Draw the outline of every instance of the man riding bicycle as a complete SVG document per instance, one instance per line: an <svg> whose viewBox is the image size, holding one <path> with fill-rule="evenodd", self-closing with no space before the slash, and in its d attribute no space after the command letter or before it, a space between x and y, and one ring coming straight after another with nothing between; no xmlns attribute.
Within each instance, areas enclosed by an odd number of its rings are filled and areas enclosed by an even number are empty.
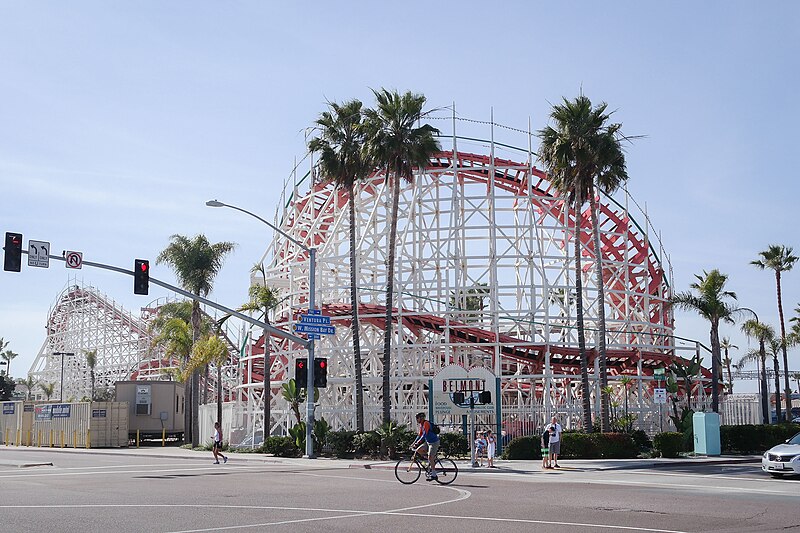
<svg viewBox="0 0 800 533"><path fill-rule="evenodd" d="M431 423L425 419L425 413L421 412L416 415L416 420L419 425L419 431L418 436L412 444L411 449L415 450L418 454L423 455L427 452L428 459L430 466L430 473L426 475L426 480L430 481L438 479L435 468L438 449L440 444L439 436L433 432Z"/></svg>

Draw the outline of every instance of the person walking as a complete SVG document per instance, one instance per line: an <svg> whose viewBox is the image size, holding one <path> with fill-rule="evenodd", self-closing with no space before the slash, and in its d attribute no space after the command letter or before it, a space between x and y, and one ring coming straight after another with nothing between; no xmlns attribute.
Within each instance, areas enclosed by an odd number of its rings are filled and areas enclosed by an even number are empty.
<svg viewBox="0 0 800 533"><path fill-rule="evenodd" d="M562 432L562 428L558 421L557 417L553 416L549 425L545 428L550 431L549 446L550 468L560 468L558 461L558 456L560 452L560 445Z"/></svg>
<svg viewBox="0 0 800 533"><path fill-rule="evenodd" d="M496 468L494 464L494 458L496 451L496 445L497 441L496 437L491 430L486 430L487 454L487 460L488 468Z"/></svg>
<svg viewBox="0 0 800 533"><path fill-rule="evenodd" d="M222 454L222 434L219 422L215 422L214 426L213 443L212 452L215 459L215 464L219 464L219 457L222 457L224 463L227 463L228 458Z"/></svg>
<svg viewBox="0 0 800 533"><path fill-rule="evenodd" d="M541 448L542 462L542 469L550 469L549 443L551 431L545 428L542 433L540 444Z"/></svg>

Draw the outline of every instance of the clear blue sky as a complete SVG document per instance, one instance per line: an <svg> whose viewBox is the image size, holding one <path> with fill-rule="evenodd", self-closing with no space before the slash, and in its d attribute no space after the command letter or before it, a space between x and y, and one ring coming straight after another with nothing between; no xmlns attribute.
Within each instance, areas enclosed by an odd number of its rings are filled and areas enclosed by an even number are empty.
<svg viewBox="0 0 800 533"><path fill-rule="evenodd" d="M595 101L607 100L629 135L646 135L627 150L631 194L648 209L674 265L676 288L685 291L694 274L715 267L730 275L730 288L765 321L778 325L773 276L748 265L770 242L800 247L794 216L798 193L798 108L800 4L793 2L341 2L153 2L18 2L0 3L0 231L18 231L28 238L51 241L53 251L80 250L87 259L131 268L134 257L154 259L172 234L206 234L211 241L232 240L240 245L219 276L213 298L233 307L247 299L248 271L262 253L270 233L264 226L237 213L204 207L205 200L216 198L273 217L281 184L305 150L302 130L311 124L328 100L371 99L369 88L387 87L424 93L433 107L456 103L461 116L486 120L493 106L496 121L516 128L543 127L551 103L581 91ZM67 282L68 273L59 262L47 270L23 267L22 274L0 272L0 333L20 355L12 365L12 375L24 375L42 344L47 311ZM86 268L78 274L135 312L151 299L133 296L131 278ZM677 334L708 342L708 325L690 314L677 313ZM788 315L800 300L800 267L784 277L784 300ZM748 344L733 325L722 329L744 350ZM155 267L152 275L174 281L166 267ZM800 349L790 355L792 370L800 370ZM740 385L738 390L756 390L753 383Z"/></svg>

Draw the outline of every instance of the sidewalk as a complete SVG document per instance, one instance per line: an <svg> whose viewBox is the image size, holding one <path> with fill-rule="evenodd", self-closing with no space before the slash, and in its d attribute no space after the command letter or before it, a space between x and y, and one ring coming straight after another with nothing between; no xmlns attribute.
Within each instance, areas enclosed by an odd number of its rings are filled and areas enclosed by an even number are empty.
<svg viewBox="0 0 800 533"><path fill-rule="evenodd" d="M643 459L618 459L578 460L563 459L558 462L564 471L599 471L671 468L685 466L724 464L756 464L760 462L761 455L737 456L712 457L702 456L668 459L661 458ZM22 463L13 461L15 452L48 452L173 459L197 461L212 461L211 451L195 451L177 447L160 447L89 449L18 447L9 447L1 446L0 451L0 465L22 467L37 463ZM341 468L386 469L393 468L396 462L391 460L317 458L313 459L274 457L256 453L229 453L229 464L249 463L295 465L316 468ZM472 468L467 460L455 461L463 472L484 474L505 473L527 474L542 471L540 460L507 461L497 459L497 469L479 468Z"/></svg>

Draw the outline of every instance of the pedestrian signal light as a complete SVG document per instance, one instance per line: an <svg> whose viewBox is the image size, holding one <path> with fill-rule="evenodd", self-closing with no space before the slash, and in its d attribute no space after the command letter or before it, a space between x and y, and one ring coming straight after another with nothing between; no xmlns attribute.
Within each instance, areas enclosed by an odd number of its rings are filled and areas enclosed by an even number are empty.
<svg viewBox="0 0 800 533"><path fill-rule="evenodd" d="M454 392L452 395L452 399L455 405L461 405L464 403L465 397L464 393L462 392Z"/></svg>
<svg viewBox="0 0 800 533"><path fill-rule="evenodd" d="M22 242L23 236L18 233L6 232L5 236L4 255L4 270L7 271L20 272L21 268Z"/></svg>
<svg viewBox="0 0 800 533"><path fill-rule="evenodd" d="M136 259L134 266L134 294L141 295L148 295L149 291L149 260Z"/></svg>
<svg viewBox="0 0 800 533"><path fill-rule="evenodd" d="M299 358L295 360L295 381L297 389L303 388L307 388L307 358Z"/></svg>
<svg viewBox="0 0 800 533"><path fill-rule="evenodd" d="M327 387L327 371L328 363L326 358L315 358L314 361L315 366L314 369L314 387L319 388L323 388Z"/></svg>
<svg viewBox="0 0 800 533"><path fill-rule="evenodd" d="M484 404L490 404L492 400L491 399L491 391L487 391L485 390L479 393L479 403Z"/></svg>

